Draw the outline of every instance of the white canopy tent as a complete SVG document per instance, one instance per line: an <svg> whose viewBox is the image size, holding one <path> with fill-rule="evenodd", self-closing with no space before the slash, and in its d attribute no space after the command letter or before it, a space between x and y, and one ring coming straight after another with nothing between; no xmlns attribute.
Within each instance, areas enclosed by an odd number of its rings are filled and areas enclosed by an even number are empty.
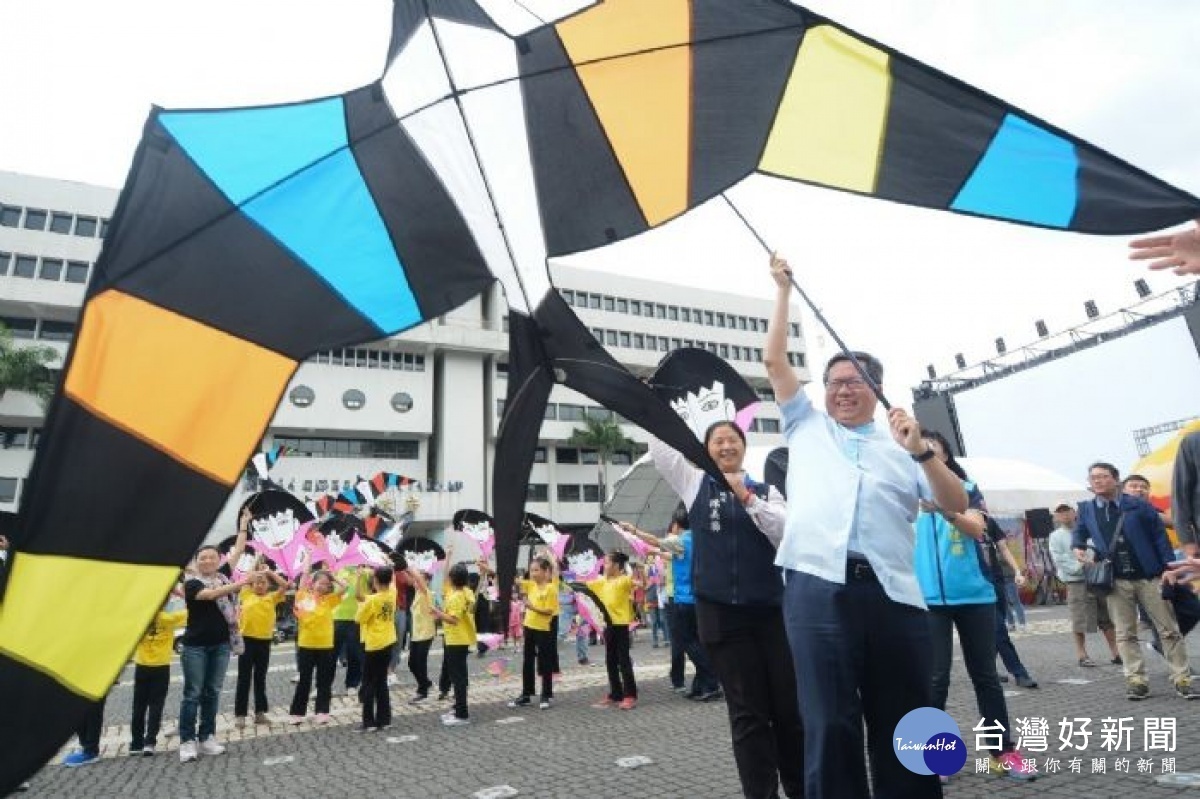
<svg viewBox="0 0 1200 799"><path fill-rule="evenodd" d="M963 457L957 460L984 495L989 510L993 515L1007 517L1024 516L1025 511L1033 509L1052 509L1060 503L1073 504L1088 498L1090 494L1078 481L1072 480L1046 468L1021 460L983 457Z"/></svg>

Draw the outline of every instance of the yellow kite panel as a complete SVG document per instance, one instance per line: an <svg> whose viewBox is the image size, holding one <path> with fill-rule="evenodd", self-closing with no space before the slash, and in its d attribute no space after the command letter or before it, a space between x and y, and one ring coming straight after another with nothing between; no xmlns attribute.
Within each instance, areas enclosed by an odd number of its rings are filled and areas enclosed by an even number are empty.
<svg viewBox="0 0 1200 799"><path fill-rule="evenodd" d="M765 172L870 194L874 190L884 138L891 84L887 54L827 25L808 30L800 48L760 165Z"/></svg>

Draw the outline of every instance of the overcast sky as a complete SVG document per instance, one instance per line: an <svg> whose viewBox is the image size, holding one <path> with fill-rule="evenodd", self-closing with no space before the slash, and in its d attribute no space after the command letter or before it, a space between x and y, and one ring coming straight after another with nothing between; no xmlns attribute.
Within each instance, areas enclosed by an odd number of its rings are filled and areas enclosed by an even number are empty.
<svg viewBox="0 0 1200 799"><path fill-rule="evenodd" d="M337 93L375 80L384 66L391 3L386 0L207 0L203 3L165 3L160 0L41 0L37 3L0 3L7 77L0 84L0 168L119 187L151 104L173 107L208 107L276 102ZM1106 312L1135 301L1132 280L1145 276L1156 293L1184 283L1176 277L1147 273L1126 260L1126 241L1047 232L890 204L756 177L731 194L773 247L790 257L799 278L851 346L877 351L889 369L885 384L893 399L904 404L930 362L945 374L959 351L971 362L992 355L994 338L1004 336L1011 347L1034 340L1035 318L1057 330L1083 321L1083 302L1091 298ZM1200 193L1200 3L1171 0L890 0L827 0L808 7L1012 102L1194 193ZM577 258L579 263L759 296L772 295L763 255L727 209L709 207L649 235ZM1047 402L1079 402L1081 398L1047 385Z"/></svg>

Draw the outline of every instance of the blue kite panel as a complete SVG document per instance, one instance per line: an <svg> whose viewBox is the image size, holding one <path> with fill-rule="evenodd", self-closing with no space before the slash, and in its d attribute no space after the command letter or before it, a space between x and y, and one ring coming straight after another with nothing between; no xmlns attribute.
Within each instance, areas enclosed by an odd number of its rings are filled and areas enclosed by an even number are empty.
<svg viewBox="0 0 1200 799"><path fill-rule="evenodd" d="M186 112L162 112L158 119L199 167L235 205L239 205L283 179L317 161L347 147L343 102L337 97L300 104L257 108Z"/></svg>
<svg viewBox="0 0 1200 799"><path fill-rule="evenodd" d="M297 105L205 112L163 112L158 119L197 165L229 199L385 333L397 331L424 321L388 232L348 146L342 98L333 98Z"/></svg>
<svg viewBox="0 0 1200 799"><path fill-rule="evenodd" d="M350 150L345 150L319 163L245 205L242 210L330 284L344 298L385 333L400 331L424 320L396 253L393 243Z"/></svg>
<svg viewBox="0 0 1200 799"><path fill-rule="evenodd" d="M1078 198L1077 178L1079 166L1074 147L1070 142L1009 113L979 163L951 206L954 210L1060 228L1068 227L1074 214Z"/></svg>

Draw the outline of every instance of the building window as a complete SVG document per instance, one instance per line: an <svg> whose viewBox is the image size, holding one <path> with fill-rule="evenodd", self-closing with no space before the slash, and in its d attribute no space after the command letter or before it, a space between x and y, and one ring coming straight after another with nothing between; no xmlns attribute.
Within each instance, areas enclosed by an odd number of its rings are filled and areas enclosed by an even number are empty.
<svg viewBox="0 0 1200 799"><path fill-rule="evenodd" d="M714 326L714 313L710 311L705 311L703 316L704 320L704 324L707 326Z"/></svg>
<svg viewBox="0 0 1200 799"><path fill-rule="evenodd" d="M633 339L633 345L635 349L645 349L645 338L643 334L634 334Z"/></svg>
<svg viewBox="0 0 1200 799"><path fill-rule="evenodd" d="M622 313L629 313L629 305L627 300L619 297L616 301L616 308L617 312Z"/></svg>
<svg viewBox="0 0 1200 799"><path fill-rule="evenodd" d="M584 411L583 406L563 403L559 405L559 413L558 417L560 421L565 421L569 422L582 421L584 417Z"/></svg>
<svg viewBox="0 0 1200 799"><path fill-rule="evenodd" d="M664 319L667 318L667 313L666 306L662 304L655 304L655 314L656 318Z"/></svg>
<svg viewBox="0 0 1200 799"><path fill-rule="evenodd" d="M581 449L579 453L580 457L579 462L584 465L599 465L599 455L597 450L589 449Z"/></svg>
<svg viewBox="0 0 1200 799"><path fill-rule="evenodd" d="M612 346L616 346L618 338L617 332L609 329L606 333L606 340L607 345Z"/></svg>
<svg viewBox="0 0 1200 799"><path fill-rule="evenodd" d="M682 346L682 340L678 338L671 338L671 349L680 349Z"/></svg>
<svg viewBox="0 0 1200 799"><path fill-rule="evenodd" d="M12 206L0 206L0 226L14 228L19 226L21 214L21 208Z"/></svg>
<svg viewBox="0 0 1200 799"><path fill-rule="evenodd" d="M413 399L407 392L396 392L391 399L391 404L394 410L399 413L407 413L413 408Z"/></svg>
<svg viewBox="0 0 1200 799"><path fill-rule="evenodd" d="M607 296L603 296L603 309L610 312L614 311L615 305L614 298Z"/></svg>
<svg viewBox="0 0 1200 799"><path fill-rule="evenodd" d="M668 309L668 319L672 321L679 321L679 313L680 309L676 306L670 306Z"/></svg>
<svg viewBox="0 0 1200 799"><path fill-rule="evenodd" d="M761 348L754 348L754 361L761 363L763 359L763 352Z"/></svg>
<svg viewBox="0 0 1200 799"><path fill-rule="evenodd" d="M32 319L8 318L0 318L0 324L3 324L10 332L14 339L34 339L36 335L36 329L37 325L36 320Z"/></svg>
<svg viewBox="0 0 1200 799"><path fill-rule="evenodd" d="M756 388L756 393L760 400L770 402L774 402L776 398L773 388Z"/></svg>
<svg viewBox="0 0 1200 799"><path fill-rule="evenodd" d="M0 503L13 503L16 499L19 482L17 478L0 478Z"/></svg>
<svg viewBox="0 0 1200 799"><path fill-rule="evenodd" d="M681 308L680 311L682 321L688 323L692 322L691 315L691 310L688 308Z"/></svg>
<svg viewBox="0 0 1200 799"><path fill-rule="evenodd" d="M558 408L557 404L553 403L547 403L544 414L544 420L554 420L558 418L557 410Z"/></svg>
<svg viewBox="0 0 1200 799"><path fill-rule="evenodd" d="M731 356L733 360L742 360L742 348L734 344L731 348Z"/></svg>
<svg viewBox="0 0 1200 799"><path fill-rule="evenodd" d="M557 486L557 498L559 502L581 502L581 493L580 486L576 484L561 484Z"/></svg>
<svg viewBox="0 0 1200 799"><path fill-rule="evenodd" d="M716 326L724 328L726 325L726 318L724 313L716 313L715 318Z"/></svg>
<svg viewBox="0 0 1200 799"><path fill-rule="evenodd" d="M303 385L298 385L289 392L289 400L296 406L300 408L306 408L312 405L315 400L315 393L310 387Z"/></svg>
<svg viewBox="0 0 1200 799"><path fill-rule="evenodd" d="M800 327L798 323L789 323L789 335L796 338L800 337Z"/></svg>
<svg viewBox="0 0 1200 799"><path fill-rule="evenodd" d="M603 344L604 340L604 330L600 328L592 328L590 332L591 332L593 336L599 343Z"/></svg>
<svg viewBox="0 0 1200 799"><path fill-rule="evenodd" d="M75 334L76 330L75 323L65 322L43 321L40 327L39 338L48 341L69 342Z"/></svg>
<svg viewBox="0 0 1200 799"><path fill-rule="evenodd" d="M596 294L589 294L589 300L588 307L591 309L600 309L601 305L601 299L600 295Z"/></svg>
<svg viewBox="0 0 1200 799"><path fill-rule="evenodd" d="M342 400L344 407L350 410L359 410L365 405L366 399L365 394L361 391L357 389L349 389L343 393Z"/></svg>
<svg viewBox="0 0 1200 799"><path fill-rule="evenodd" d="M93 238L96 236L97 224L97 219L93 217L81 216L76 218L75 235L85 237Z"/></svg>
<svg viewBox="0 0 1200 799"><path fill-rule="evenodd" d="M560 294L566 304L570 305L574 305L575 291L568 289L560 289Z"/></svg>
<svg viewBox="0 0 1200 799"><path fill-rule="evenodd" d="M45 230L48 217L48 213L44 210L36 209L26 209L24 224L25 229L40 231Z"/></svg>
<svg viewBox="0 0 1200 799"><path fill-rule="evenodd" d="M56 259L42 259L41 268L39 274L40 279L46 280L59 281L61 278L64 266L63 261Z"/></svg>
<svg viewBox="0 0 1200 799"><path fill-rule="evenodd" d="M497 416L503 416L505 408L506 402L504 399L496 399L496 412Z"/></svg>
<svg viewBox="0 0 1200 799"><path fill-rule="evenodd" d="M724 344L719 344L719 353L720 357L725 358L729 358L729 349L728 345Z"/></svg>
<svg viewBox="0 0 1200 799"><path fill-rule="evenodd" d="M763 418L758 420L759 423L760 431L764 433L780 433L780 421L777 419Z"/></svg>
<svg viewBox="0 0 1200 799"><path fill-rule="evenodd" d="M744 331L748 329L748 322L747 318L743 316L739 316L737 320L739 329Z"/></svg>
<svg viewBox="0 0 1200 799"><path fill-rule="evenodd" d="M619 336L620 346L624 348L630 348L631 338L629 333L624 331L620 331Z"/></svg>
<svg viewBox="0 0 1200 799"><path fill-rule="evenodd" d="M391 439L384 440L374 439L343 439L275 436L275 443L287 447L301 457L327 458L392 459L414 460L419 459L419 442L415 440Z"/></svg>
<svg viewBox="0 0 1200 799"><path fill-rule="evenodd" d="M540 483L528 483L527 498L527 502L537 502L544 503L548 502L548 485Z"/></svg>
<svg viewBox="0 0 1200 799"><path fill-rule="evenodd" d="M25 449L29 443L29 431L27 428L9 427L0 427L0 448L7 449Z"/></svg>
<svg viewBox="0 0 1200 799"><path fill-rule="evenodd" d="M627 466L632 464L632 458L630 453L626 452L614 452L610 454L609 461L611 465Z"/></svg>
<svg viewBox="0 0 1200 799"><path fill-rule="evenodd" d="M556 462L560 464L579 464L579 450L572 448L557 447L556 450Z"/></svg>
<svg viewBox="0 0 1200 799"><path fill-rule="evenodd" d="M665 337L659 337L658 339L659 345L658 350L665 352L669 349L668 343L668 339Z"/></svg>
<svg viewBox="0 0 1200 799"><path fill-rule="evenodd" d="M70 234L73 219L72 215L60 212L52 212L50 219L50 231L59 234Z"/></svg>
<svg viewBox="0 0 1200 799"><path fill-rule="evenodd" d="M84 262L68 261L66 269L65 278L66 282L82 284L87 282L89 275L89 264Z"/></svg>
<svg viewBox="0 0 1200 799"><path fill-rule="evenodd" d="M632 315L639 316L641 315L641 302L636 300L630 300L630 312Z"/></svg>
<svg viewBox="0 0 1200 799"><path fill-rule="evenodd" d="M585 410L585 416L589 419L600 421L611 421L613 416L612 412L605 408L598 406L588 406Z"/></svg>
<svg viewBox="0 0 1200 799"><path fill-rule="evenodd" d="M7 275L9 265L11 258L11 254L7 252L0 252L0 275Z"/></svg>
<svg viewBox="0 0 1200 799"><path fill-rule="evenodd" d="M583 502L600 503L600 486L593 484L586 484L582 486Z"/></svg>
<svg viewBox="0 0 1200 799"><path fill-rule="evenodd" d="M534 453L534 463L547 463L548 452L546 447L536 447Z"/></svg>
<svg viewBox="0 0 1200 799"><path fill-rule="evenodd" d="M14 276L31 279L35 277L36 271L37 260L34 256L24 255L16 255L13 273Z"/></svg>

